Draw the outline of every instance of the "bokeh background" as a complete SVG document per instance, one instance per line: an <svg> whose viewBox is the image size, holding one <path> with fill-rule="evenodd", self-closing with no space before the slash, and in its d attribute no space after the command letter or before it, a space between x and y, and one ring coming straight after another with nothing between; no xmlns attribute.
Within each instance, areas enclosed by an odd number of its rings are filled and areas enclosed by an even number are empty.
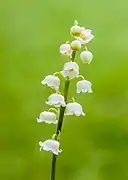
<svg viewBox="0 0 128 180"><path fill-rule="evenodd" d="M61 69L67 60L59 54L59 46L63 43L70 39L69 30L76 18L81 25L93 30L95 38L89 45L89 50L93 51L94 57L93 62L89 65L84 65L80 62L78 54L76 60L80 66L80 71L93 85L93 94L87 94L75 95L77 101L81 103L88 116L79 118L73 117L66 117L64 123L63 130L61 136L61 146L63 153L57 158L57 167L56 180L128 180L128 0L119 1L115 0L111 1L93 0L88 1L82 0L63 0L50 0L48 1L40 0L35 1L25 0L0 1L0 100L0 180L50 180L51 159L52 154L44 151L39 152L38 141L50 138L55 131L55 125L39 124L36 123L36 119L40 112L49 109L45 102L52 91L39 83L45 76ZM69 96L75 93L75 85L70 88Z"/></svg>

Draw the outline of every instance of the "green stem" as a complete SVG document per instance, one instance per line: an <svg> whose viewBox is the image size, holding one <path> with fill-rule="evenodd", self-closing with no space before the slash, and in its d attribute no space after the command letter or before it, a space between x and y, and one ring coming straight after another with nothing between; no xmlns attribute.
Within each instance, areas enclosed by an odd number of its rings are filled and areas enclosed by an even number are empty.
<svg viewBox="0 0 128 180"><path fill-rule="evenodd" d="M52 167L51 176L51 180L55 180L55 176L56 162L56 157L58 157L54 154L53 153L52 163Z"/></svg>
<svg viewBox="0 0 128 180"><path fill-rule="evenodd" d="M66 108L61 106L60 111L59 119L56 133L57 135L58 136L61 131L62 127L64 114L65 109ZM65 79L65 83L64 96L65 101L67 104L67 98L69 86L70 81L67 79L66 81Z"/></svg>
<svg viewBox="0 0 128 180"><path fill-rule="evenodd" d="M76 51L73 51L71 60L74 61L75 59Z"/></svg>
<svg viewBox="0 0 128 180"><path fill-rule="evenodd" d="M62 127L64 115L65 109L66 108L61 106L60 109L59 119L57 128L56 133L57 136L60 134ZM51 180L55 180L55 176L56 162L57 156L54 154L53 153L52 163L51 178ZM67 101L69 86L70 82L68 78L65 80L64 94L64 98L66 103L67 103ZM72 54L72 59L70 60L74 61L76 52L74 50Z"/></svg>

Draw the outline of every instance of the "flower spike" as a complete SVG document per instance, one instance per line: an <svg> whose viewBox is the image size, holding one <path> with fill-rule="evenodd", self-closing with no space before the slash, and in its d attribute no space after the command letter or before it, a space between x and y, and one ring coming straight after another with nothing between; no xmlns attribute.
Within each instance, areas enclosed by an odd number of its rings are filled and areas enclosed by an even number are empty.
<svg viewBox="0 0 128 180"><path fill-rule="evenodd" d="M40 113L39 117L37 118L37 122L39 123L43 122L49 124L56 124L57 128L51 139L46 140L43 142L41 141L39 142L40 150L48 151L53 153L52 164L51 176L51 180L55 180L55 170L57 154L58 156L62 151L60 148L60 136L61 134L63 121L65 116L72 115L79 117L79 116L83 116L87 115L84 112L82 105L77 102L75 97L73 93L69 99L68 97L68 93L70 84L75 82L74 79L79 78L81 79L76 83L76 92L79 93L92 93L92 85L90 81L85 80L84 76L80 75L80 71L79 62L76 62L76 55L78 52L79 61L83 62L85 65L91 63L93 58L93 54L88 49L88 43L91 42L94 37L91 30L79 25L77 20L76 19L74 23L70 29L71 41L65 41L66 43L61 44L59 48L59 51L61 55L65 57L66 61L67 61L68 58L68 62L66 62L65 61L63 68L59 71L52 74L54 75L47 75L41 82L41 84L46 85L51 88L54 92L51 93L47 99L46 104L50 106L51 106L49 110L44 111ZM60 83L61 80L61 76L59 79L60 74L63 78L62 79L64 81L64 87L62 87L63 83Z"/></svg>

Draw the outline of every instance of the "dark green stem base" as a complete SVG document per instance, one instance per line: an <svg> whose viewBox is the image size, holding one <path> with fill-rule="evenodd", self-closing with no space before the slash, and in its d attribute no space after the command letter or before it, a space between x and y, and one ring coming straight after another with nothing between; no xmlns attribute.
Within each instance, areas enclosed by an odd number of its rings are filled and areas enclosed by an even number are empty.
<svg viewBox="0 0 128 180"><path fill-rule="evenodd" d="M53 153L52 163L52 167L51 176L51 180L55 180L55 174L56 170L55 172L56 164L56 157L58 157L54 154Z"/></svg>

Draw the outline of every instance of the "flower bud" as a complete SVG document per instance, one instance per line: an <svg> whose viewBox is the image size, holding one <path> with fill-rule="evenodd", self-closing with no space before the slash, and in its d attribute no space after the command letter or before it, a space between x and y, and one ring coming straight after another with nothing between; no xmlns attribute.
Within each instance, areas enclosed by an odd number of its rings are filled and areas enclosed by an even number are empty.
<svg viewBox="0 0 128 180"><path fill-rule="evenodd" d="M93 54L89 51L83 51L82 53L81 51L80 58L83 63L85 63L90 64L92 60L93 56Z"/></svg>
<svg viewBox="0 0 128 180"><path fill-rule="evenodd" d="M72 26L70 30L70 34L73 36L79 36L81 32L81 27L77 25L73 25L75 26Z"/></svg>
<svg viewBox="0 0 128 180"><path fill-rule="evenodd" d="M75 40L71 42L71 46L72 50L76 51L81 49L81 45L80 41L76 40Z"/></svg>

